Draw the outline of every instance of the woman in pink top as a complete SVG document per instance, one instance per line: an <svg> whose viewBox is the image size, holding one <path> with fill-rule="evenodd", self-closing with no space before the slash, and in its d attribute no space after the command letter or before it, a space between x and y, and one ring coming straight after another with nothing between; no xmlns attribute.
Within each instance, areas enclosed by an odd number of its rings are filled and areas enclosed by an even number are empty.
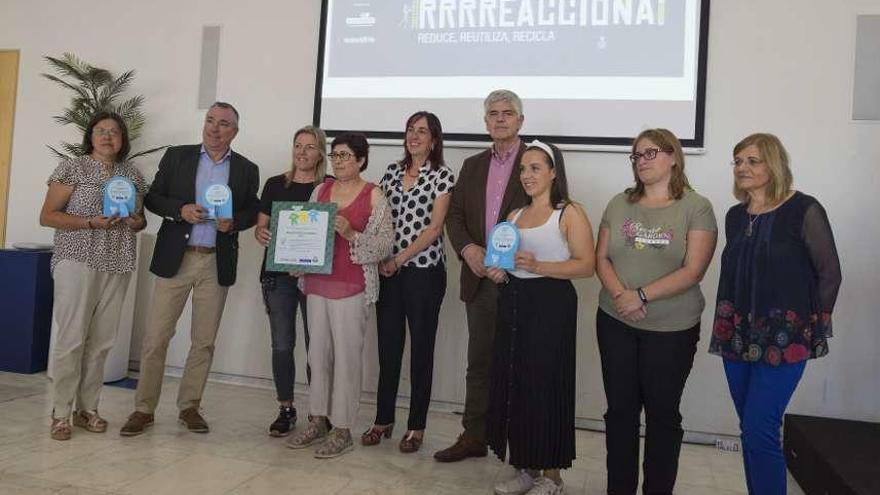
<svg viewBox="0 0 880 495"><path fill-rule="evenodd" d="M336 180L320 184L312 194L312 201L337 204L332 273L326 275L308 274L303 277L303 289L307 297L307 310L311 340L308 352L308 358L312 371L309 402L311 418L307 427L290 439L289 447L303 448L318 444L314 455L319 458L333 458L350 451L353 445L350 430L357 416L361 386L362 352L368 312L378 296L378 263L391 254L393 235L391 212L380 189L363 179L360 174L367 167L369 144L363 134L347 133L334 138L330 155ZM328 432L328 419L334 428Z"/></svg>

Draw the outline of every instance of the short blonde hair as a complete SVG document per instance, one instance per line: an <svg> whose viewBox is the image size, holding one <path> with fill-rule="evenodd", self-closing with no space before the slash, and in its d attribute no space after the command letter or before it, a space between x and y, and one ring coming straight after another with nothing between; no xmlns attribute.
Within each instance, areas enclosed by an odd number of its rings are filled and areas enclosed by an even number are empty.
<svg viewBox="0 0 880 495"><path fill-rule="evenodd" d="M632 152L635 153L639 142L643 140L648 140L657 145L662 151L671 152L674 158L674 162L668 187L670 197L677 200L681 199L685 191L692 190L684 170L685 162L684 155L680 141L670 130L661 128L643 130L634 140L632 146ZM645 186L638 176L637 164L633 163L632 170L635 182L634 186L625 190L629 203L634 203L640 200L645 194Z"/></svg>
<svg viewBox="0 0 880 495"><path fill-rule="evenodd" d="M294 142L299 135L305 133L312 135L316 140L316 145L321 157L315 168L315 184L322 183L326 175L327 149L327 140L325 132L321 129L312 125L306 125L296 131L293 137ZM287 186L289 186L293 179L287 181ZM292 162L290 170L294 170L294 166Z"/></svg>
<svg viewBox="0 0 880 495"><path fill-rule="evenodd" d="M777 136L767 133L755 133L746 137L736 144L733 150L734 157L744 149L753 145L758 149L761 158L767 165L770 178L769 183L766 187L766 196L769 204L776 205L780 203L785 199L792 187L793 181L793 176L790 169L788 153ZM749 197L747 192L737 187L735 180L732 193L742 203L748 203Z"/></svg>

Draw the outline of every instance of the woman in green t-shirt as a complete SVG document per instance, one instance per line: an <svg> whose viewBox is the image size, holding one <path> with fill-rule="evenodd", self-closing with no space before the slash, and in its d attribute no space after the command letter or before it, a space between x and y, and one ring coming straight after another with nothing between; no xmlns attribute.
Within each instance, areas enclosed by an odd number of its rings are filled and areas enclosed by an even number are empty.
<svg viewBox="0 0 880 495"><path fill-rule="evenodd" d="M602 283L597 314L597 335L608 407L605 416L609 494L636 494L638 481L640 413L644 406L646 422L643 493L672 493L677 473L679 452L683 433L679 405L684 386L691 369L699 335L700 316L705 304L699 284L713 256L717 235L716 221L710 202L692 190L684 172L684 156L679 140L667 129L644 130L635 140L630 157L635 185L611 199L602 217L597 244L597 273Z"/></svg>

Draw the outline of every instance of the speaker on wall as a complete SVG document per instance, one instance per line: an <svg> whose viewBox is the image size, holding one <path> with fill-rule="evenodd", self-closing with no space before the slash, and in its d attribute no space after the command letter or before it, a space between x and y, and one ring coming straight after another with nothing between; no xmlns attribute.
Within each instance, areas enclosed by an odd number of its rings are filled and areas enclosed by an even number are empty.
<svg viewBox="0 0 880 495"><path fill-rule="evenodd" d="M221 26L203 26L202 33L202 45L200 65L200 78L198 96L198 109L205 109L209 108L211 104L215 102L217 98L217 87L220 41Z"/></svg>
<svg viewBox="0 0 880 495"><path fill-rule="evenodd" d="M853 120L880 120L880 55L880 15L858 15L857 20L856 49L854 75L853 107L852 114Z"/></svg>

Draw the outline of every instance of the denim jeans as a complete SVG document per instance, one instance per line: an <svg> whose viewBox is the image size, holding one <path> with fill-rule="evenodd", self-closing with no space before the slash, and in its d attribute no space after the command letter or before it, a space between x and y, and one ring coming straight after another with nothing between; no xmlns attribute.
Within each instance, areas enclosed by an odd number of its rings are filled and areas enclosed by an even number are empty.
<svg viewBox="0 0 880 495"><path fill-rule="evenodd" d="M309 335L305 299L305 295L301 293L297 286L297 279L288 275L280 274L275 276L269 275L265 276L262 281L262 290L266 311L269 318L271 333L272 363L273 375L278 401L293 401L293 389L295 381L295 372L294 349L296 341L296 321L297 307L301 307L304 326L304 338L307 350L309 345ZM307 379L311 381L311 371L307 363Z"/></svg>

